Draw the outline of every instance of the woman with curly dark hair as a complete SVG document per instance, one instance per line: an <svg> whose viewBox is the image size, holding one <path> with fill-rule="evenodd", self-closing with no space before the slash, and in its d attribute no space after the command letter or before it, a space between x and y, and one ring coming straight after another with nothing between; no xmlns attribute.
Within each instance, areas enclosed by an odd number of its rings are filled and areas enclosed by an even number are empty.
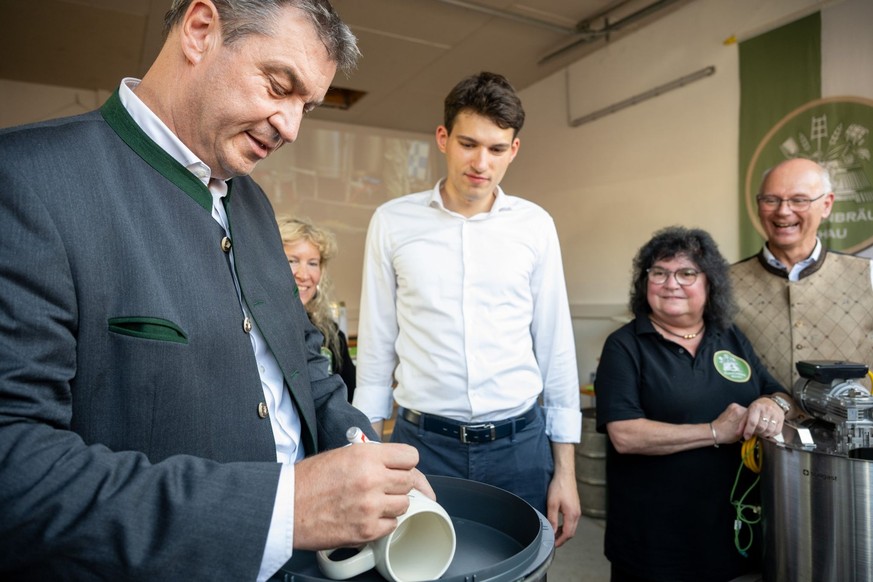
<svg viewBox="0 0 873 582"><path fill-rule="evenodd" d="M634 258L630 306L635 319L610 335L605 344L595 380L597 431L608 433L606 557L612 562L612 582L667 581L728 581L758 568L758 561L747 552L749 530L738 544L735 527L738 512L733 504L748 489L748 482L735 486L741 459L741 439L779 435L786 414L794 414L793 402L758 359L745 336L731 323L735 309L729 277L729 266L710 235L702 230L671 226L656 233Z"/></svg>

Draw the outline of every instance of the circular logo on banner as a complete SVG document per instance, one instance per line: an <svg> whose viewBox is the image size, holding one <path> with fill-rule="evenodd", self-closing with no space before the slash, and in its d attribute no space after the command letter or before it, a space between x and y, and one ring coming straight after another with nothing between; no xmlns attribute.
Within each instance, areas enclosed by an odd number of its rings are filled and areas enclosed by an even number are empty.
<svg viewBox="0 0 873 582"><path fill-rule="evenodd" d="M721 376L733 382L742 383L747 382L751 376L751 369L749 364L743 359L725 350L718 350L713 356L713 362L716 369Z"/></svg>
<svg viewBox="0 0 873 582"><path fill-rule="evenodd" d="M856 97L834 97L814 100L794 110L777 123L764 137L754 152L746 174L744 187L746 209L755 229L766 238L757 215L756 196L764 171L785 160L795 158L806 158L816 161L828 169L835 196L835 202L830 216L820 224L819 236L828 248L849 253L855 253L873 244L873 163L871 159L870 132L873 127L873 100Z"/></svg>

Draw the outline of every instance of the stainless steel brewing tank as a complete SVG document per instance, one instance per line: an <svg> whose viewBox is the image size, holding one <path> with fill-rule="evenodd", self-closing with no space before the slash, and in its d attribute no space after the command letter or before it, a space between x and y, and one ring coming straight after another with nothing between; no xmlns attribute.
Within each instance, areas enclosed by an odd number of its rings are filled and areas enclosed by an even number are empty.
<svg viewBox="0 0 873 582"><path fill-rule="evenodd" d="M804 446L796 429L787 425L781 434L785 444L772 440L762 440L762 469L761 476L764 547L764 582L873 582L873 467L869 447L839 453L832 426L822 421L811 421L800 428L809 428L815 447Z"/></svg>

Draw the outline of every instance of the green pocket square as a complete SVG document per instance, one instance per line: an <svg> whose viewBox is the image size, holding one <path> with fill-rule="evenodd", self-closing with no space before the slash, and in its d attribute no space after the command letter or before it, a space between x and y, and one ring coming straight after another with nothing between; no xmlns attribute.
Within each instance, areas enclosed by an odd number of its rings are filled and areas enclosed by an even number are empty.
<svg viewBox="0 0 873 582"><path fill-rule="evenodd" d="M140 338L188 344L188 338L184 331L176 324L168 320L149 317L121 317L110 319L108 323L109 332Z"/></svg>

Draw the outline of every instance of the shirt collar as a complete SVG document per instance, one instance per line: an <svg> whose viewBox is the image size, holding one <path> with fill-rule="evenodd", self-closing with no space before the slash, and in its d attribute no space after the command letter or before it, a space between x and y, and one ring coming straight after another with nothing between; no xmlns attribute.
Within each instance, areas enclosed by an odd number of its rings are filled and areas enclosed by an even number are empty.
<svg viewBox="0 0 873 582"><path fill-rule="evenodd" d="M819 260L822 250L822 244L819 238L816 236L816 244L812 252L809 257L797 263L790 269L775 257L766 244L764 245L762 250L764 258L768 264L780 270L788 273L789 280L793 281L797 281L801 272L805 269Z"/></svg>
<svg viewBox="0 0 873 582"><path fill-rule="evenodd" d="M139 79L129 77L122 79L119 89L119 97L122 104L143 132L174 159L189 170L201 181L208 186L211 176L211 169L194 154L148 107L133 91L140 83Z"/></svg>
<svg viewBox="0 0 873 582"><path fill-rule="evenodd" d="M512 209L511 201L498 184L495 200L489 212L473 216L492 216L499 212ZM428 205L433 208L439 208L448 213L456 214L446 208L440 193L440 187L446 179L441 179L434 187L431 192L431 196L428 200Z"/></svg>

